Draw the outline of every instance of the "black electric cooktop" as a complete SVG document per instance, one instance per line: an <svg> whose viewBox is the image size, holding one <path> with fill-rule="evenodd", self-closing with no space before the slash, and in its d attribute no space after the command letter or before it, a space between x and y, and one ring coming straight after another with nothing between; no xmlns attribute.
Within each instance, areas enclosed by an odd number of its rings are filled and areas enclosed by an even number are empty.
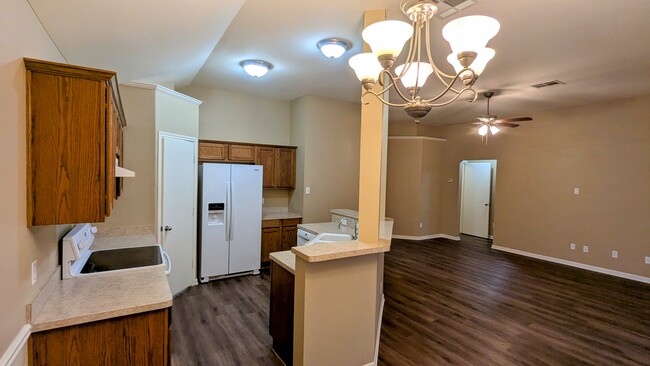
<svg viewBox="0 0 650 366"><path fill-rule="evenodd" d="M157 265L163 263L160 250L158 246L142 246L144 247L124 248L107 250L103 250L92 252L89 258L81 271L84 274L124 269Z"/></svg>

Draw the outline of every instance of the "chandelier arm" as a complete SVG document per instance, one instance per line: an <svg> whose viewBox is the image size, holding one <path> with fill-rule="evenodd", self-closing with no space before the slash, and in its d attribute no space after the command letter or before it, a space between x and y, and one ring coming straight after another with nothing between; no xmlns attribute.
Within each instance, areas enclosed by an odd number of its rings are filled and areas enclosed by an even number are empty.
<svg viewBox="0 0 650 366"><path fill-rule="evenodd" d="M430 47L430 32L429 23L427 22L425 26L426 27L425 34L426 43L426 48L428 59L434 70L435 70L438 77L443 83L448 84L441 77L441 75L451 80L455 79L456 76L448 74L444 72L437 66L432 57Z"/></svg>
<svg viewBox="0 0 650 366"><path fill-rule="evenodd" d="M440 107L445 106L453 102L460 97L460 95L464 93L466 91L471 91L474 95L473 99L469 101L471 102L475 101L477 97L477 92L470 86L469 86L462 89L459 94L456 95L451 99L442 103L435 104L428 101L426 103L432 107Z"/></svg>
<svg viewBox="0 0 650 366"><path fill-rule="evenodd" d="M452 88L453 84L458 80L460 73L459 73L453 81L449 84L447 86L441 93L434 97L429 99L424 100L423 102L428 103L434 102L435 101L439 99L449 92ZM473 85L469 85L457 92L456 94L452 100L452 101L456 99L464 92L471 89ZM445 105L447 104L443 104L441 105Z"/></svg>
<svg viewBox="0 0 650 366"><path fill-rule="evenodd" d="M386 105L393 107L404 107L408 105L408 103L397 104L395 103L391 103L385 100L381 97L379 93L378 93L371 90L365 92L362 96L362 100L367 94L371 94L375 96L379 101ZM370 104L365 102L364 102L365 105Z"/></svg>
<svg viewBox="0 0 650 366"><path fill-rule="evenodd" d="M416 45L420 42L415 42L418 38L419 33L415 19L412 23L413 33L409 41L409 49L408 54L405 60L405 66L399 74L395 74L394 80L400 80L408 71L412 65L412 61L414 57L414 49L415 49L414 45Z"/></svg>
<svg viewBox="0 0 650 366"><path fill-rule="evenodd" d="M391 81L391 85L384 90L381 94L386 91L390 89L390 87L394 85L396 87L392 88L397 92L401 99L402 99L407 103L412 101L412 98L409 98L404 95L395 81L400 79L399 78L395 78L390 72L386 72ZM381 72L380 75L381 77Z"/></svg>

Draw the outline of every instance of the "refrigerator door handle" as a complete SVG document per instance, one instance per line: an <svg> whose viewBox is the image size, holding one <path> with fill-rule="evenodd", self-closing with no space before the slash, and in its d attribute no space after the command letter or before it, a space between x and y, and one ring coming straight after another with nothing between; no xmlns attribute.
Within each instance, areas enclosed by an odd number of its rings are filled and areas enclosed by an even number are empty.
<svg viewBox="0 0 650 366"><path fill-rule="evenodd" d="M231 241L233 240L233 205L232 200L233 202L232 193L233 188L234 184L231 180L228 185L229 187L229 199L230 203L229 218L229 235L228 240Z"/></svg>
<svg viewBox="0 0 650 366"><path fill-rule="evenodd" d="M225 228L225 240L228 241L230 240L230 212L231 208L230 195L230 182L227 183L226 191L226 195L225 216L226 223Z"/></svg>

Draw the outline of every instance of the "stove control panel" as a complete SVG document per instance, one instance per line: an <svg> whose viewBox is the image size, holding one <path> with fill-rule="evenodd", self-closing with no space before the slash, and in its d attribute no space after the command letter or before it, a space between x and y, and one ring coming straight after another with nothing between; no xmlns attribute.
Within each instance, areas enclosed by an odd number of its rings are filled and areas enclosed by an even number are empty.
<svg viewBox="0 0 650 366"><path fill-rule="evenodd" d="M88 251L94 240L94 235L97 231L97 228L87 223L85 224L77 224L62 240L64 253L70 250L74 260L81 258Z"/></svg>

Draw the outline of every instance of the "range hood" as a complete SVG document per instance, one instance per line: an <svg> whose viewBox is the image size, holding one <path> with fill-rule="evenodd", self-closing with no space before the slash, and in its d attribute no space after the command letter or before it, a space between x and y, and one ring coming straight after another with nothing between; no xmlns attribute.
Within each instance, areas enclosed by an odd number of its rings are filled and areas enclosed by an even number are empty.
<svg viewBox="0 0 650 366"><path fill-rule="evenodd" d="M118 164L118 160L116 158L115 173L115 177L135 177L135 172L124 168L119 166Z"/></svg>

